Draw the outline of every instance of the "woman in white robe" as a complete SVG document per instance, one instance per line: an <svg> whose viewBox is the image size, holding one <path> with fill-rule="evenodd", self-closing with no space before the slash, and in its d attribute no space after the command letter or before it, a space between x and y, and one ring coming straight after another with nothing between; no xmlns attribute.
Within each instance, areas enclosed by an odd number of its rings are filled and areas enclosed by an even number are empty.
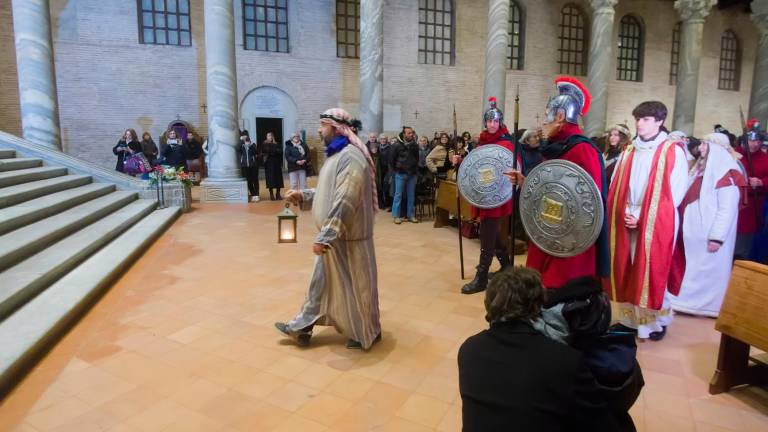
<svg viewBox="0 0 768 432"><path fill-rule="evenodd" d="M682 230L685 259L685 270L678 296L672 296L671 305L675 311L704 316L717 317L730 279L735 242L740 196L740 186L745 184L738 163L725 148L730 147L727 136L714 132L704 137L699 147L700 155L690 172L689 181L690 188L680 207L683 213Z"/></svg>

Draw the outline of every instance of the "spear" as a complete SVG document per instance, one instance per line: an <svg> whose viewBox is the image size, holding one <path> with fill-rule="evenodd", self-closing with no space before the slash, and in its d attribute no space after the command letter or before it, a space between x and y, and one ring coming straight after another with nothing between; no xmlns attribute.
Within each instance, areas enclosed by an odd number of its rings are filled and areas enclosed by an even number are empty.
<svg viewBox="0 0 768 432"><path fill-rule="evenodd" d="M516 216L517 206L515 190L517 186L513 186L511 199L513 204L512 214L510 216L510 260L512 267L514 267L516 243L515 245L516 236L515 227L517 218ZM515 165L518 158L520 149L518 137L519 119L519 84L517 84L516 91L514 109L513 134L514 153Z"/></svg>
<svg viewBox="0 0 768 432"><path fill-rule="evenodd" d="M461 228L462 230L461 202L458 186L458 177L457 175L456 188L457 216L458 222L458 235L459 243L460 261L461 279L463 280L465 277L464 263L463 250L463 242ZM454 103L453 108L453 126L454 128L453 133L454 143L454 147L456 147L457 141L457 118ZM458 168L453 168L456 170Z"/></svg>

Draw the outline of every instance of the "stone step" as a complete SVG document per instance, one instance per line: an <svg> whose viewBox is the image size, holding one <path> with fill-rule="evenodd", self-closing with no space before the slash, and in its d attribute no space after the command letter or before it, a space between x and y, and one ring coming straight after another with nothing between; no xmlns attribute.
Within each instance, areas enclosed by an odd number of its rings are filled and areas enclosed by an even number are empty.
<svg viewBox="0 0 768 432"><path fill-rule="evenodd" d="M121 235L0 323L0 398L23 376L24 372L62 336L70 326L76 322L121 273L125 271L140 255L179 215L180 209L176 207L154 211Z"/></svg>
<svg viewBox="0 0 768 432"><path fill-rule="evenodd" d="M63 212L10 232L0 237L0 272L45 247L111 213L137 199L137 193L132 191L117 191L90 201Z"/></svg>
<svg viewBox="0 0 768 432"><path fill-rule="evenodd" d="M6 208L0 209L0 235L4 234L25 225L30 224L68 209L85 202L114 191L116 187L112 184L100 183L91 183L86 185L58 192L28 201Z"/></svg>
<svg viewBox="0 0 768 432"><path fill-rule="evenodd" d="M37 167L21 169L11 171L3 172L0 169L0 188L3 188L20 184L57 177L65 176L67 173L67 169L63 167L46 167Z"/></svg>
<svg viewBox="0 0 768 432"><path fill-rule="evenodd" d="M11 186L0 189L0 208L4 208L29 200L60 191L81 186L85 184L91 183L91 177L87 175L67 175L44 180L40 180L13 186Z"/></svg>
<svg viewBox="0 0 768 432"><path fill-rule="evenodd" d="M143 199L135 201L48 247L0 273L0 322L52 283L74 268L80 263L151 212L156 206L156 200Z"/></svg>
<svg viewBox="0 0 768 432"><path fill-rule="evenodd" d="M0 159L5 159L14 158L16 153L15 154L15 150L9 149L0 149Z"/></svg>
<svg viewBox="0 0 768 432"><path fill-rule="evenodd" d="M39 167L43 165L43 161L38 158L10 158L8 159L0 159L0 172L24 169L29 168Z"/></svg>

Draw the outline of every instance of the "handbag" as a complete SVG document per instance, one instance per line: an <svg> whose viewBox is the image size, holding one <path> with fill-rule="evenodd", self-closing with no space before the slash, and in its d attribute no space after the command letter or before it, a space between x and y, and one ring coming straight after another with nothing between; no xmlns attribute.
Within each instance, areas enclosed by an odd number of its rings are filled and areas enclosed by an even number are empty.
<svg viewBox="0 0 768 432"><path fill-rule="evenodd" d="M469 239L475 239L479 237L479 223L473 220L462 220L461 225L460 231L462 236Z"/></svg>
<svg viewBox="0 0 768 432"><path fill-rule="evenodd" d="M138 174L142 174L147 173L152 171L151 165L149 161L143 153L140 152L130 156L130 157L124 161L124 173L134 176Z"/></svg>

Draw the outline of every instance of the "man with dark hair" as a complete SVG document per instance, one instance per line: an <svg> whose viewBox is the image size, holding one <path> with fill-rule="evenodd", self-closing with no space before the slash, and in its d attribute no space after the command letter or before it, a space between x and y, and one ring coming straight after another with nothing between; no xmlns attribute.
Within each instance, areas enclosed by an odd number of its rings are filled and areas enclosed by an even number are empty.
<svg viewBox="0 0 768 432"><path fill-rule="evenodd" d="M544 292L539 273L533 269L518 267L497 273L488 285L485 298L486 318L491 327L469 338L461 346L458 356L460 394L462 398L463 432L481 431L614 431L619 429L601 390L587 366L581 353L575 349L550 339L533 328L531 323L541 316Z"/></svg>
<svg viewBox="0 0 768 432"><path fill-rule="evenodd" d="M678 230L679 219L677 209L684 197L688 186L688 167L683 141L669 135L662 130L668 111L662 102L648 101L640 104L632 111L636 121L637 136L633 142L622 154L616 165L608 197L608 223L610 246L611 278L606 290L619 307L620 325L635 332L640 339L662 340L672 319L668 289L673 252Z"/></svg>
<svg viewBox="0 0 768 432"><path fill-rule="evenodd" d="M405 194L407 202L406 216L407 220L414 223L419 223L415 216L415 194L419 157L419 150L415 138L415 133L413 128L404 125L401 132L398 136L398 142L393 147L391 151L391 170L394 174L393 178L395 189L392 207L392 213L395 225L402 223L403 215L401 212L401 200Z"/></svg>

